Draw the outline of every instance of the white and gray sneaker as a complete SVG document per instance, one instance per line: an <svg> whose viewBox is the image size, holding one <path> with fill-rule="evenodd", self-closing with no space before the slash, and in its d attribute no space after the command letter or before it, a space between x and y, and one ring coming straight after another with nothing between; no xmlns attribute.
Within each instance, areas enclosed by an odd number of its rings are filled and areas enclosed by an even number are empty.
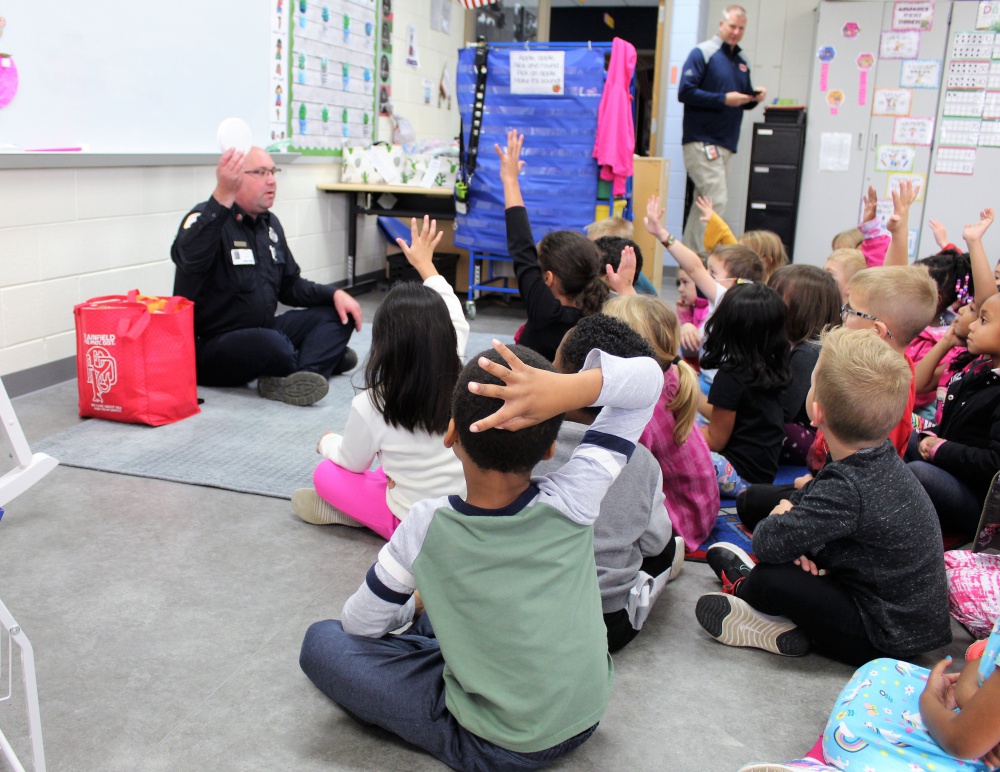
<svg viewBox="0 0 1000 772"><path fill-rule="evenodd" d="M784 617L763 614L741 598L725 593L712 593L701 596L696 605L696 616L699 623L710 635L721 643L731 646L759 648L783 656L802 656L809 652L810 643L807 635L790 620Z"/></svg>
<svg viewBox="0 0 1000 772"><path fill-rule="evenodd" d="M336 508L320 497L314 488L299 488L294 491L291 497L293 510L298 517L308 523L320 525L336 524L352 527L364 527L361 523Z"/></svg>

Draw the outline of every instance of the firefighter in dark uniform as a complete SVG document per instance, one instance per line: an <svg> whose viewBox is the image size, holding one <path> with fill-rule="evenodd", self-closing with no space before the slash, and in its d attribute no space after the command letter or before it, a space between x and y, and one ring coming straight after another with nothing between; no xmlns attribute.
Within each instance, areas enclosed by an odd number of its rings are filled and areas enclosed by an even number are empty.
<svg viewBox="0 0 1000 772"><path fill-rule="evenodd" d="M260 395L297 405L313 404L327 394L329 377L355 367L358 356L347 346L353 329L361 330L362 314L359 303L347 292L303 279L277 217L269 212L275 200L277 169L266 151L254 146L246 155L232 148L223 155L216 169L217 186L210 200L197 205L185 216L170 252L176 267L174 293L194 300L198 384L209 386L238 386L257 379ZM295 309L275 316L278 301Z"/></svg>

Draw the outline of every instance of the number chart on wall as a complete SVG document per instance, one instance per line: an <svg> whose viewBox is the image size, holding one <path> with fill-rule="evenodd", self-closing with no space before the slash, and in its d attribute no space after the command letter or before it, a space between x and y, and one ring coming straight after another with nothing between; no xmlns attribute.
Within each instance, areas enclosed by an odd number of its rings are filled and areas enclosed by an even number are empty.
<svg viewBox="0 0 1000 772"><path fill-rule="evenodd" d="M344 144L371 142L375 124L376 54L379 29L376 23L376 0L272 0L275 8L271 16L270 135L272 144L279 143L292 151L310 155L339 155Z"/></svg>

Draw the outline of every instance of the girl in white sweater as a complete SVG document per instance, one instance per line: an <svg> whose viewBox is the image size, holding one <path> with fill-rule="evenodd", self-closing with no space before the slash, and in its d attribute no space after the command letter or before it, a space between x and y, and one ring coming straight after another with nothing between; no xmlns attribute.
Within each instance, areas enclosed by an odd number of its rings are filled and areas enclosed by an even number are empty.
<svg viewBox="0 0 1000 772"><path fill-rule="evenodd" d="M462 465L442 440L450 417L452 391L460 371L470 328L454 291L432 264L433 253L442 236L435 223L425 216L420 232L415 218L411 222L411 246L402 239L396 240L424 283L399 283L389 291L376 312L372 329L372 346L365 365L365 389L354 398L343 436L329 431L321 437L317 450L325 459L314 471L314 488L297 489L292 496L293 510L307 523L365 526L388 539L416 501L450 494L465 495L466 489ZM377 470L369 469L376 456L382 464Z"/></svg>

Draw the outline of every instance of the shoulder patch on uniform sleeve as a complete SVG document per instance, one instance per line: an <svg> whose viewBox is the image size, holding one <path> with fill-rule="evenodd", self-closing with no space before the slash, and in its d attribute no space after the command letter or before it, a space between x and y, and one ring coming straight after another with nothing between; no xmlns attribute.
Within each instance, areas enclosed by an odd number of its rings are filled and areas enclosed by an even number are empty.
<svg viewBox="0 0 1000 772"><path fill-rule="evenodd" d="M201 212L193 212L184 220L182 228L185 229L189 229L197 220L201 216Z"/></svg>

